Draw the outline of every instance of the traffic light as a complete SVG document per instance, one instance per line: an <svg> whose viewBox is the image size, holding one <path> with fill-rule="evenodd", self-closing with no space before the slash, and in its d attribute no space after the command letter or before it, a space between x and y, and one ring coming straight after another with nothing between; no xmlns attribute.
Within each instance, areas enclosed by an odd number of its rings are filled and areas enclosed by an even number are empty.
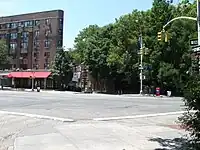
<svg viewBox="0 0 200 150"><path fill-rule="evenodd" d="M167 32L165 32L165 42L168 42L170 38L169 33Z"/></svg>
<svg viewBox="0 0 200 150"><path fill-rule="evenodd" d="M158 41L162 41L162 32L158 32L158 36L157 34Z"/></svg>

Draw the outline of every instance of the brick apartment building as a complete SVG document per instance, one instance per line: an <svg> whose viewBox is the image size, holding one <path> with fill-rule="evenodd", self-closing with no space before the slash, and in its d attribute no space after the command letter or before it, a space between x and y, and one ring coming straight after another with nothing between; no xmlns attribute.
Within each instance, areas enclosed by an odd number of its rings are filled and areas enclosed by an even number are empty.
<svg viewBox="0 0 200 150"><path fill-rule="evenodd" d="M10 69L20 69L24 70L29 69L48 69L55 55L57 47L62 47L63 43L63 22L64 12L61 10L53 10L51 11L47 11L18 15L3 17L0 18L0 39L5 39L9 48L9 54L11 57L10 65L6 67Z"/></svg>
<svg viewBox="0 0 200 150"><path fill-rule="evenodd" d="M0 83L3 84L4 77L7 76L9 80L10 85L17 87L30 87L34 85L39 83L41 87L46 88L51 88L54 82L50 79L47 79L51 73L48 70L52 61L54 58L57 48L63 46L63 24L64 12L61 10L53 10L49 11L40 12L18 15L4 17L0 17L0 39L5 40L9 48L10 64L4 68L0 68L1 69L7 69L11 70L7 72L6 76L4 72L0 77L1 78Z"/></svg>

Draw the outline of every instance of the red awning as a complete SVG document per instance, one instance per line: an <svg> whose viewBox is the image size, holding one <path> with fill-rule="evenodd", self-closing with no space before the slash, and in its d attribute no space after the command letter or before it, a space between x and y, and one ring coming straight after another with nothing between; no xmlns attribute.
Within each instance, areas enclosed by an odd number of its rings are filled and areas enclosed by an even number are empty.
<svg viewBox="0 0 200 150"><path fill-rule="evenodd" d="M10 78L32 78L30 77L37 78L46 78L52 73L50 72L12 72L7 76Z"/></svg>

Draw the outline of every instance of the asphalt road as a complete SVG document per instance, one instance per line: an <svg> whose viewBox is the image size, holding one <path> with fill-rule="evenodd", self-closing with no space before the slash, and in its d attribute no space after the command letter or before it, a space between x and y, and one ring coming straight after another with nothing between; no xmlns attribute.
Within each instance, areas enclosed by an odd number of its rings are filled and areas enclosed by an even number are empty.
<svg viewBox="0 0 200 150"><path fill-rule="evenodd" d="M185 132L176 128L176 124L175 121L180 114L173 115L169 114L170 112L175 112L182 111L183 107L183 101L179 98L165 98L143 97L132 95L123 95L119 96L96 94L76 94L69 92L24 92L0 91L0 150L33 150L37 149L48 150L54 149L67 150L80 150L84 149L91 150L95 149L104 150L116 149L123 150L121 149L132 150L163 149L172 145L174 149L183 149L173 142L175 138L180 138ZM134 116L139 115L157 114L159 113L168 113L168 114L163 116L159 116L127 119L119 120L109 120L105 121L95 120L95 118ZM53 117L57 117L74 120L76 122L64 122L56 120L46 119L38 117L33 117L37 115L44 115ZM20 116L16 113L27 113L32 115L26 116ZM170 140L169 145L164 142ZM13 113L7 114L7 112L16 112Z"/></svg>
<svg viewBox="0 0 200 150"><path fill-rule="evenodd" d="M90 94L76 94L68 92L47 92L39 92L41 93L33 92L14 92L10 91L6 92L4 91L0 91L0 111L6 111L27 113L34 114L43 115L66 118L77 120L87 120L100 117L111 117L139 115L161 113L174 112L183 110L183 101L179 98L157 98L151 97L153 98L130 96L116 96L112 95Z"/></svg>

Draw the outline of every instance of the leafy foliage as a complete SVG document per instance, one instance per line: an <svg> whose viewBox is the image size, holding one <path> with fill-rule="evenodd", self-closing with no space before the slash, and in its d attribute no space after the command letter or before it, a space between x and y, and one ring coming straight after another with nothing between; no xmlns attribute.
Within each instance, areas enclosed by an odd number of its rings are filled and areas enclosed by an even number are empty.
<svg viewBox="0 0 200 150"><path fill-rule="evenodd" d="M5 41L1 40L0 41L0 68L5 68L5 65L9 63L8 48Z"/></svg>
<svg viewBox="0 0 200 150"><path fill-rule="evenodd" d="M56 82L57 80L58 86L61 90L62 89L69 83L70 80L71 82L72 74L71 62L71 58L69 54L69 53L62 48L60 49L58 49L56 54L55 59L52 65L52 72L53 78L54 78Z"/></svg>
<svg viewBox="0 0 200 150"><path fill-rule="evenodd" d="M144 75L146 75L146 80L143 82L147 85L158 86L165 90L171 90L173 94L182 94L183 85L187 78L186 72L188 71L191 65L191 58L190 53L189 40L196 37L196 22L188 20L179 20L172 23L165 29L168 31L170 39L168 43L157 41L157 34L168 21L175 17L184 15L185 16L196 16L196 5L187 1L183 1L176 6L171 5L164 0L154 0L152 8L146 11L133 10L133 12L122 16L120 18L116 19L114 23L100 27L97 25L90 25L79 33L75 40L75 45L73 53L74 62L87 65L92 76L96 81L107 80L115 82L116 80L121 88L122 86L122 82L126 81L126 84L132 92L139 92L139 57L138 53L140 47L138 43L139 36L142 35L145 48L148 48L145 53L144 60L145 68L152 68L144 70Z"/></svg>
<svg viewBox="0 0 200 150"><path fill-rule="evenodd" d="M199 127L200 121L200 75L198 74L192 74L194 75L190 76L190 81L186 84L184 92L184 101L188 112L183 115L183 116L179 118L179 120L182 124L185 129L191 133L192 141L195 146L196 149L200 149L200 125ZM196 112L191 112L191 111L195 111Z"/></svg>

